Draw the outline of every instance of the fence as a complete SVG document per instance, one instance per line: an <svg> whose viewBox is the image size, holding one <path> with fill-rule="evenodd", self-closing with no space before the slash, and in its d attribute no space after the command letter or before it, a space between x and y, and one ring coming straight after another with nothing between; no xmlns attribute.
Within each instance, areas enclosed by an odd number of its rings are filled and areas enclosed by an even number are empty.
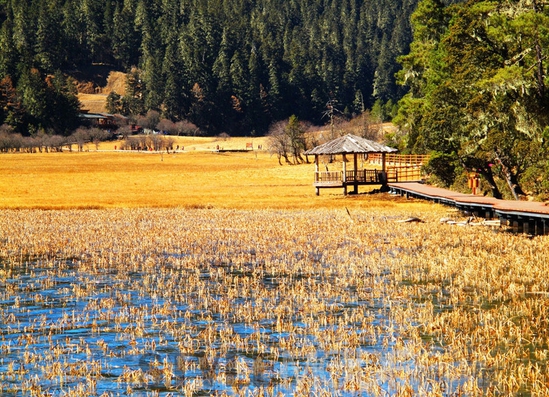
<svg viewBox="0 0 549 397"><path fill-rule="evenodd" d="M429 158L429 155L420 155L414 154L410 155L396 154L386 154L385 157L386 165L397 166L395 167L412 166L418 166L420 167L428 162ZM375 154L368 154L367 161L371 164L382 164L382 154L377 153Z"/></svg>
<svg viewBox="0 0 549 397"><path fill-rule="evenodd" d="M410 155L394 154L385 154L385 162L387 174L387 178L389 182L421 181L423 177L422 166L427 163L429 159L429 155L420 155L414 154ZM367 160L372 165L382 165L383 159L382 154L369 154Z"/></svg>
<svg viewBox="0 0 549 397"><path fill-rule="evenodd" d="M387 166L387 176L388 182L398 182L421 181L423 177L423 174L420 166L399 166L401 167Z"/></svg>

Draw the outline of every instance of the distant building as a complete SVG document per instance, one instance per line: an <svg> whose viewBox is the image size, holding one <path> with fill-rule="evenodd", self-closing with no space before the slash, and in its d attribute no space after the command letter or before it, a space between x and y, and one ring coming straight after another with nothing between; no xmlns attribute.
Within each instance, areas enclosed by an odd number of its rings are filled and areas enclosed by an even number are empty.
<svg viewBox="0 0 549 397"><path fill-rule="evenodd" d="M116 124L114 115L105 113L97 113L81 112L79 116L84 122L87 125L91 127L95 127L103 129L109 129L114 130L118 128L117 124Z"/></svg>

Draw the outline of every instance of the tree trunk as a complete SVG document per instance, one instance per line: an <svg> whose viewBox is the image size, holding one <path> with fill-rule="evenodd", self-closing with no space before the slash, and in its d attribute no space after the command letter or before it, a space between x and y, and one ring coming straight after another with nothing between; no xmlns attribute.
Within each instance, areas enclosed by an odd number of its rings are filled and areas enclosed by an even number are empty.
<svg viewBox="0 0 549 397"><path fill-rule="evenodd" d="M496 184L491 170L488 166L488 168L481 169L479 172L489 185L492 192L492 196L497 199L502 199L502 195L498 188Z"/></svg>
<svg viewBox="0 0 549 397"><path fill-rule="evenodd" d="M510 168L505 164L496 153L496 159L502 168L502 172L511 192L513 196L514 200L519 200L519 195L525 195L522 189L518 183L518 179L517 175L513 174Z"/></svg>
<svg viewBox="0 0 549 397"><path fill-rule="evenodd" d="M291 161L289 160L288 153L284 152L282 155L284 158L287 164L291 164Z"/></svg>
<svg viewBox="0 0 549 397"><path fill-rule="evenodd" d="M492 193L492 196L497 199L502 199L502 195L500 191L495 182L494 177L492 171L491 164L481 159L473 157L466 157L459 160L463 168L467 170L473 170L479 173L489 185Z"/></svg>

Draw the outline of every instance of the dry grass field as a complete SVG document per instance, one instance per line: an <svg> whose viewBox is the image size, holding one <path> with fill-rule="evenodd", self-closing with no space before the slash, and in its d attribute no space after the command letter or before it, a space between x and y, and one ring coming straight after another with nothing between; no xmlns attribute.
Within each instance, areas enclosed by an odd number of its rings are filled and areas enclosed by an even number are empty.
<svg viewBox="0 0 549 397"><path fill-rule="evenodd" d="M340 189L322 191L319 197L315 196L312 184L314 166L310 164L280 166L275 156L271 156L266 150L239 152L216 153L214 149L218 147L226 149L244 149L247 142L252 142L256 150L259 145L266 147L264 138L231 138L227 139L181 137L175 139L181 150L174 153L115 151L115 146L120 148L120 142L101 143L98 152L93 144L88 145L85 152L7 154L0 157L0 208L30 208L53 209L84 208L143 207L230 208L248 209L265 208L284 208L351 207L369 205L393 206L396 199L385 198L380 201L379 196L362 194L355 197L342 197ZM416 203L419 208L428 208L430 204ZM364 187L364 192L372 190Z"/></svg>
<svg viewBox="0 0 549 397"><path fill-rule="evenodd" d="M82 105L82 109L89 111L91 113L106 113L106 102L108 94L104 94L100 93L95 94L79 93L78 98Z"/></svg>

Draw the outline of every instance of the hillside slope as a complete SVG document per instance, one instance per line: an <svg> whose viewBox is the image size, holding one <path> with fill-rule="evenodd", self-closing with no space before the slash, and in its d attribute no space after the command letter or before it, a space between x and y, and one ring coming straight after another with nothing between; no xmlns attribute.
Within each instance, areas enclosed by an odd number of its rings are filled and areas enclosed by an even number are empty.
<svg viewBox="0 0 549 397"><path fill-rule="evenodd" d="M110 71L103 87L96 84L98 82L88 81L79 81L78 86L78 98L81 103L81 109L93 113L103 113L107 112L106 105L107 96L113 91L121 95L125 95L126 74L118 71Z"/></svg>

